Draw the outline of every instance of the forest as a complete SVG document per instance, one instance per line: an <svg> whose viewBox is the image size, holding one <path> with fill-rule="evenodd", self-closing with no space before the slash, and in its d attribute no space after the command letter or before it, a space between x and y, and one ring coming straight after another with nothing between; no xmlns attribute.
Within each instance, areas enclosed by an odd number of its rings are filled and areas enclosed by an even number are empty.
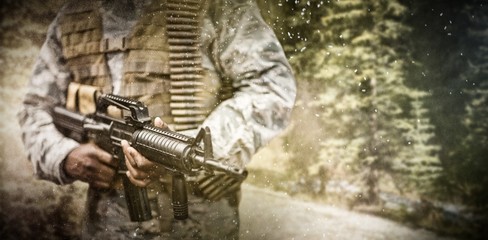
<svg viewBox="0 0 488 240"><path fill-rule="evenodd" d="M478 0L256 0L264 18L275 32L285 50L296 77L299 90L291 124L284 134L268 148L266 157L274 158L283 157L281 170L255 167L251 183L326 203L339 203L351 209L369 212L450 235L481 239L488 232L483 227L488 221L488 41L488 1ZM7 1L2 2L0 32L1 94L2 106L13 101L19 108L24 90L16 91L25 87L38 50L44 40L46 28L64 1L60 0L40 1ZM9 178L16 174L8 171L7 157L12 155L7 145L8 125L2 121L0 193L5 196L1 201L1 223L8 223L5 210L15 205L10 202L26 192L12 193L19 183ZM70 193L83 191L76 187L59 188L52 198L74 208L78 200L63 197ZM73 225L73 216L53 206L49 213ZM1 106L1 116L10 116L15 122L15 113L9 113L9 107ZM23 154L15 160L26 162L23 166L29 166ZM63 227L48 231L62 231Z"/></svg>
<svg viewBox="0 0 488 240"><path fill-rule="evenodd" d="M487 51L488 21L485 1L367 1L352 0L308 1L260 1L265 17L282 41L296 74L300 91L294 114L293 125L285 138L285 147L291 154L290 168L295 176L321 177L327 180L348 179L361 189L352 204L379 204L382 192L390 192L429 204L442 202L462 205L480 221L485 221L488 199L487 191L488 149L487 101L488 73Z"/></svg>

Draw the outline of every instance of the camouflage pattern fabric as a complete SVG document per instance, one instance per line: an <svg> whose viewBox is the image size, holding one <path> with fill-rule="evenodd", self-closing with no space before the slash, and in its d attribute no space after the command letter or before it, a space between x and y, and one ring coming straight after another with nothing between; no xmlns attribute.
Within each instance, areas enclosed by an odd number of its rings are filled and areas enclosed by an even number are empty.
<svg viewBox="0 0 488 240"><path fill-rule="evenodd" d="M264 22L255 3L249 0L215 0L210 5L208 15L205 19L202 34L203 67L214 73L216 82L230 79L233 90L233 96L217 105L202 125L211 128L215 159L245 167L255 152L283 130L288 124L296 93L295 82L289 65L281 47L273 32ZM59 184L68 184L74 181L63 172L63 159L80 144L64 136L53 126L51 114L55 105L65 105L67 85L73 80L64 62L60 40L59 17L50 25L45 42L41 49L24 102L24 107L18 115L28 156L38 177ZM171 224L170 233L157 233L165 227L157 227L154 236L182 237L199 238L195 234L204 239L224 239L227 237L208 237L203 229L210 229L209 232L229 232L229 239L237 238L238 224L237 204L227 204L226 199L214 202L195 196L188 196L194 204L190 204L191 225L183 222ZM88 203L94 210L88 210L85 236L93 236L97 238L105 233L114 238L134 237L134 233L139 236L137 231L147 232L145 227L127 221L127 212L118 192L110 192L96 193L90 190ZM125 8L116 1L108 1L104 2L103 16L104 36L112 37L127 34L129 29L137 22L136 14L124 14L132 11L138 13L147 1L126 1L132 6ZM124 52L115 52L106 55L114 93L120 88L122 63L124 56ZM158 206L159 210L164 211L163 216L172 216L165 206ZM198 215L210 217L215 213L214 221L201 220ZM95 212L99 216L97 221L89 216ZM194 135L197 131L189 130L183 134ZM116 226L114 231L108 231L112 226ZM225 230L228 225L229 231Z"/></svg>

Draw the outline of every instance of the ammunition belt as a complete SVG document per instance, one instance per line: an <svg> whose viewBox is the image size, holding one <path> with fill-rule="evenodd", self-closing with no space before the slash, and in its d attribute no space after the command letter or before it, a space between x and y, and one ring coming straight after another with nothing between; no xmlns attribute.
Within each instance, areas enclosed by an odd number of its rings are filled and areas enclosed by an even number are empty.
<svg viewBox="0 0 488 240"><path fill-rule="evenodd" d="M200 48L201 27L203 15L202 7L203 1L199 0L167 0L167 8L166 12L167 16L167 32L168 38L171 88L170 92L171 98L171 113L173 117L175 130L183 130L196 128L202 123L206 116L204 111L195 111L202 108L201 99L198 94L202 92L204 87L203 80L202 58Z"/></svg>

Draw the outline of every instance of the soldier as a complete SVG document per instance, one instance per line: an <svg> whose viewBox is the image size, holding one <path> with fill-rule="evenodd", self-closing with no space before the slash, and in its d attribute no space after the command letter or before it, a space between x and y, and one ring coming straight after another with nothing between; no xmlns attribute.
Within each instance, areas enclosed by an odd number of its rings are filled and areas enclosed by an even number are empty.
<svg viewBox="0 0 488 240"><path fill-rule="evenodd" d="M19 119L28 156L38 177L59 184L69 184L77 180L87 182L89 186L86 214L82 235L83 239L122 238L144 238L237 239L239 227L238 203L239 191L230 192L221 199L209 199L198 192L199 178L188 180L190 219L182 221L172 219L168 191L167 173L146 159L124 141L123 146L128 170L127 175L134 185L149 187L154 219L143 223L130 222L116 172L116 164L110 155L91 143L78 143L62 135L53 124L52 111L54 106L71 106L76 102L78 110L82 110L83 96L94 89L107 93L112 93L140 100L147 105L156 125L169 128L193 136L201 125L211 128L215 158L244 168L255 152L286 127L296 94L295 82L283 51L273 32L264 22L255 3L250 0L130 0L124 1L106 0L101 1L74 1L65 5L49 27L47 38L40 52Z"/></svg>

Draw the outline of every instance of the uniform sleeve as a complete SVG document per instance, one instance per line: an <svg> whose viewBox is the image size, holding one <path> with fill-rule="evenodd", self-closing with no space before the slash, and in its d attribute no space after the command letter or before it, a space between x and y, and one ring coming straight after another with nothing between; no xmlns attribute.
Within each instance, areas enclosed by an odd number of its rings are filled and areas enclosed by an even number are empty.
<svg viewBox="0 0 488 240"><path fill-rule="evenodd" d="M235 91L233 97L221 103L209 116L203 124L211 128L215 158L228 161L239 166L245 166L257 150L283 131L289 122L296 95L296 86L292 72L279 42L273 32L265 23L260 15L258 7L252 1L226 0L222 9L222 15L216 22L218 36L215 42L214 53L218 69L223 77L231 79Z"/></svg>
<svg viewBox="0 0 488 240"><path fill-rule="evenodd" d="M41 49L40 54L35 64L32 77L28 86L27 93L24 99L22 110L17 114L22 131L22 137L29 159L33 165L34 171L39 178L51 181L58 184L66 184L74 181L65 175L62 162L70 152L79 145L76 141L65 137L55 128L51 114L54 106L65 104L65 92L70 79L69 74L63 63L62 52L56 20L49 26L47 38Z"/></svg>

